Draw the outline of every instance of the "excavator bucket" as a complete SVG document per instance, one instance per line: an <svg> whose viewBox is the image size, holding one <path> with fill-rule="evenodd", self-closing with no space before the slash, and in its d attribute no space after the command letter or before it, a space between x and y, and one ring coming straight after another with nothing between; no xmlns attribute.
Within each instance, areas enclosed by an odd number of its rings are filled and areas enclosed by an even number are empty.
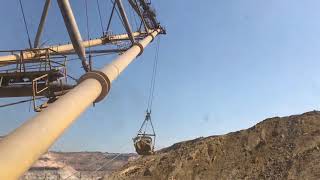
<svg viewBox="0 0 320 180"><path fill-rule="evenodd" d="M134 138L134 144L136 151L139 155L151 155L155 152L153 152L152 142L153 144L152 139L150 136L136 136L138 137Z"/></svg>

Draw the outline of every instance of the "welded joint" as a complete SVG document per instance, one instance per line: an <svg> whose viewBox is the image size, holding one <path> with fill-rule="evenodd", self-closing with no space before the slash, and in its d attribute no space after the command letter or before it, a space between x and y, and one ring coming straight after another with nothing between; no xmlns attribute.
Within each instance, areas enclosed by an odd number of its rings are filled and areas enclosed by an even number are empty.
<svg viewBox="0 0 320 180"><path fill-rule="evenodd" d="M139 47L140 49L140 51L138 55L136 56L140 56L144 51L144 48L142 44L138 42L137 42L133 43L133 46L135 46L135 45Z"/></svg>
<svg viewBox="0 0 320 180"><path fill-rule="evenodd" d="M107 96L109 92L111 87L111 83L107 75L100 71L94 71L96 70L88 72L82 76L81 77L79 80L78 84L79 84L85 80L90 79L94 79L98 81L101 84L102 90L99 96L95 99L94 103L100 102L102 100Z"/></svg>

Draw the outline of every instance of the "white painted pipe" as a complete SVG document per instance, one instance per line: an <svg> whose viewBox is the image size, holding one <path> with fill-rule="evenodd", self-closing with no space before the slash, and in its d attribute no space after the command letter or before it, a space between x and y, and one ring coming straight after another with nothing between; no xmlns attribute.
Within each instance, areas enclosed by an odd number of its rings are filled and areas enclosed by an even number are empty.
<svg viewBox="0 0 320 180"><path fill-rule="evenodd" d="M34 46L35 48L39 47L40 41L41 36L44 28L45 23L48 13L49 8L50 6L51 0L46 0L43 10L40 22L38 28L34 43Z"/></svg>
<svg viewBox="0 0 320 180"><path fill-rule="evenodd" d="M125 40L129 40L129 38L127 34L120 34L116 35L112 35L95 39L84 41L82 43L85 48L98 46L113 42ZM52 54L55 54L55 52L59 54L67 53L70 52L74 51L73 45L71 44L67 44L63 45L60 45L47 47L52 50ZM43 55L48 51L44 50L40 50L34 49L31 51L25 51L23 54L23 60L31 60L35 58L36 56ZM20 59L20 54L15 54L13 55L8 55L0 56L0 64L13 63ZM147 33L145 33L135 32L132 34L136 37Z"/></svg>
<svg viewBox="0 0 320 180"><path fill-rule="evenodd" d="M73 47L75 51L78 55L82 62L82 65L85 71L88 72L89 70L89 65L87 62L86 58L86 54L85 49L82 43L82 38L77 24L71 7L69 0L57 0L62 15L71 41L73 45Z"/></svg>

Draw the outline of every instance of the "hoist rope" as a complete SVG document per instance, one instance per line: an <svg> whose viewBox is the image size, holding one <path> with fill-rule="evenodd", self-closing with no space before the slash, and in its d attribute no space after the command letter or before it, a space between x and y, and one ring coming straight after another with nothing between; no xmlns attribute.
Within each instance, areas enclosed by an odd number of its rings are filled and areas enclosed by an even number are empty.
<svg viewBox="0 0 320 180"><path fill-rule="evenodd" d="M28 38L28 42L31 50L32 47L31 40L27 24L25 15L24 10L22 3L22 2L23 1L19 0L20 7L22 14L25 27L26 33Z"/></svg>
<svg viewBox="0 0 320 180"><path fill-rule="evenodd" d="M154 95L156 80L157 73L158 67L159 56L160 38L158 38L157 41L155 52L154 62L153 64L153 68L149 92L148 104L147 107L146 116L138 132L138 135L146 135L146 133L148 129L148 124L150 124L152 132L154 137L154 141L155 141L155 133L151 118L151 111L153 103ZM151 148L155 149L154 148L155 143L153 142L153 147Z"/></svg>
<svg viewBox="0 0 320 180"><path fill-rule="evenodd" d="M148 103L147 107L147 111L151 111L153 103L154 95L156 80L157 71L158 65L159 54L160 38L158 38L157 41L156 47L156 51L154 60L153 69L151 80L151 83L149 93Z"/></svg>

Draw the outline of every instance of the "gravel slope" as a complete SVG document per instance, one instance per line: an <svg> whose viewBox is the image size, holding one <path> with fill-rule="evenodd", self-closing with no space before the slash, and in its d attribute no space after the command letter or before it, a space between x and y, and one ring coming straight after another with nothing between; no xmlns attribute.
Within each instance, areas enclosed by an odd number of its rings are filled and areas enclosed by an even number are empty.
<svg viewBox="0 0 320 180"><path fill-rule="evenodd" d="M214 136L178 143L170 147L158 151L155 155L143 157L129 163L112 174L108 179L185 179L183 180L194 179L310 179L320 179L320 112L314 111L300 115L296 115L282 118L276 117L267 119L248 129L235 132L220 136Z"/></svg>

